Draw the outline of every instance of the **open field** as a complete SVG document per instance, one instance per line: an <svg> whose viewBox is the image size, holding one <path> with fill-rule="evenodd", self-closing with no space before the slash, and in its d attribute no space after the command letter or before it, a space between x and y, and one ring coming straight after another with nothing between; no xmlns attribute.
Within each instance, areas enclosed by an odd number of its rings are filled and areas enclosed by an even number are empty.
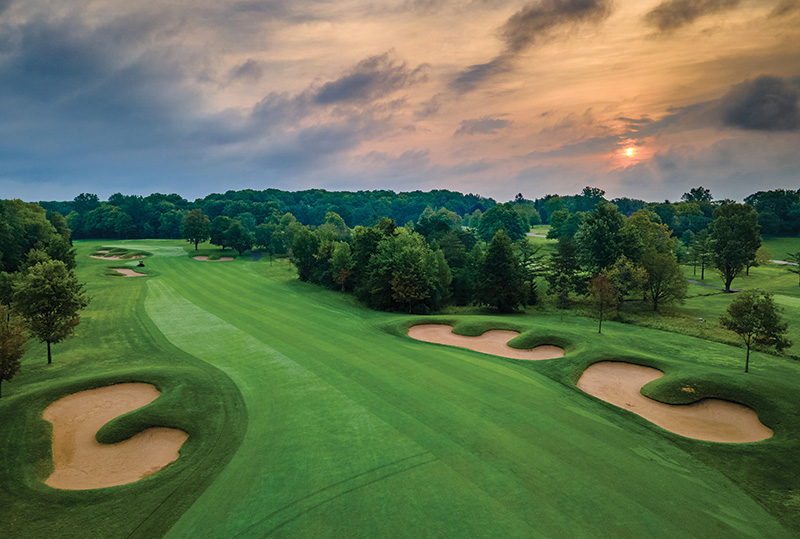
<svg viewBox="0 0 800 539"><path fill-rule="evenodd" d="M799 361L755 352L750 375L743 374L743 349L670 332L607 321L600 336L593 320L556 314L407 316L366 310L351 297L300 282L288 263L244 256L217 265L191 259L195 255L221 254L206 244L198 253L182 242L154 241L78 243L79 276L93 298L75 337L53 347L54 364L47 368L42 345L32 345L15 380L4 384L0 408L0 528L11 537L477 537L676 537L792 537L800 533L800 464L795 460L800 441ZM96 490L62 492L42 483L52 471L49 424L40 417L46 406L68 393L118 382L150 382L162 392L155 402L107 424L97 436L104 442L120 441L151 425L183 429L189 434L179 459L160 472L132 484ZM683 438L577 390L576 381L588 366L600 360L626 360L662 370L666 375L644 386L643 394L675 405L710 396L736 401L753 408L775 436L759 443L721 444ZM524 348L550 343L565 348L564 358L526 362L410 339L407 328L420 323L450 323L460 335L478 335L491 328L521 332L509 345ZM107 268L121 263L89 258L92 252L120 246L151 254L145 260L146 277L127 279L107 276ZM723 311L730 297L699 287L697 292L715 294L690 299L682 309L702 309L710 319ZM798 292L769 267L750 272L753 282L775 283L789 303L800 301Z"/></svg>

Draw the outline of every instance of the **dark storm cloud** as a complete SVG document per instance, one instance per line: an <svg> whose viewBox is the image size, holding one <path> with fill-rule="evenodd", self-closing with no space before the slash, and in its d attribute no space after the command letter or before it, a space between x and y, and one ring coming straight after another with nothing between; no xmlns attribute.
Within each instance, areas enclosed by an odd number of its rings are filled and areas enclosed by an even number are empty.
<svg viewBox="0 0 800 539"><path fill-rule="evenodd" d="M722 12L739 6L740 0L664 0L644 16L645 23L661 32L669 32L690 24L702 16Z"/></svg>
<svg viewBox="0 0 800 539"><path fill-rule="evenodd" d="M584 23L598 23L607 18L611 11L611 0L542 0L524 7L509 18L500 30L501 37L505 43L505 50L489 62L471 66L458 75L451 83L451 87L462 93L472 90L481 82L497 74L511 70L515 59L522 53L541 40L549 38L559 30L570 30Z"/></svg>
<svg viewBox="0 0 800 539"><path fill-rule="evenodd" d="M506 128L510 125L510 121L503 119L486 116L481 118L464 120L460 122L460 126L454 135L496 134L499 131Z"/></svg>
<svg viewBox="0 0 800 539"><path fill-rule="evenodd" d="M781 17L787 15L796 11L800 10L800 0L784 0L779 3L775 7L770 14L770 17Z"/></svg>
<svg viewBox="0 0 800 539"><path fill-rule="evenodd" d="M797 103L800 99L800 92L797 86L786 80L774 76L762 75L755 79L746 81L734 86L731 90L722 100L722 118L725 125L751 130L772 131L791 131L800 129L800 108Z"/></svg>
<svg viewBox="0 0 800 539"><path fill-rule="evenodd" d="M409 68L406 63L397 59L390 51L381 55L372 56L360 62L346 75L336 80L324 84L314 96L314 101L319 104L330 104L340 102L369 101L380 98L411 85L426 80L428 65L423 64L413 69Z"/></svg>

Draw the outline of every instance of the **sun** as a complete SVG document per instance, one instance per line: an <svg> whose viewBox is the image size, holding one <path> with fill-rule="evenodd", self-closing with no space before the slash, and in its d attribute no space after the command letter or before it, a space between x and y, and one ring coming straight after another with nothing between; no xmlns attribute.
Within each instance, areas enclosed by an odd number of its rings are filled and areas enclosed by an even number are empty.
<svg viewBox="0 0 800 539"><path fill-rule="evenodd" d="M629 147L624 150L624 155L625 155L630 158L634 157L636 153L636 148L632 147Z"/></svg>

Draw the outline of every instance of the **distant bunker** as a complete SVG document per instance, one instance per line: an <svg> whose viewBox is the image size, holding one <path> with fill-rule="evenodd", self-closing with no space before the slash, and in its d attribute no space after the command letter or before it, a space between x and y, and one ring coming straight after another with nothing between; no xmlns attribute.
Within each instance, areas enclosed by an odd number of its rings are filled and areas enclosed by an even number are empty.
<svg viewBox="0 0 800 539"><path fill-rule="evenodd" d="M442 324L424 324L411 327L407 333L410 337L418 340L470 349L479 352L519 360L544 360L564 357L564 348L550 345L543 345L530 349L519 349L508 346L508 342L519 335L519 332L504 330L490 330L477 337L470 337L453 334L451 326Z"/></svg>
<svg viewBox="0 0 800 539"><path fill-rule="evenodd" d="M147 255L133 255L128 257L120 256L110 256L104 255L100 256L96 255L90 255L91 258L112 261L129 260L145 258ZM99 250L98 253L102 253Z"/></svg>
<svg viewBox="0 0 800 539"><path fill-rule="evenodd" d="M149 428L124 441L114 444L101 444L96 439L96 432L110 420L150 403L161 394L153 385L144 383L124 383L78 392L64 397L54 402L44 410L42 417L53 424L53 452L54 471L44 483L54 488L72 490L94 489L126 484L137 481L162 469L179 457L179 450L188 437L188 433L178 429L162 427Z"/></svg>
<svg viewBox="0 0 800 539"><path fill-rule="evenodd" d="M146 276L146 274L140 273L132 269L128 268L118 268L110 268L112 269L120 274L125 277L135 277Z"/></svg>
<svg viewBox="0 0 800 539"><path fill-rule="evenodd" d="M630 411L668 431L690 438L715 442L735 443L758 442L772 437L773 431L761 423L755 411L741 404L719 399L705 398L691 404L671 405L658 402L643 396L640 391L644 385L663 376L663 372L653 368L621 362L603 361L594 364L587 368L578 381L577 387L585 392L614 405Z"/></svg>
<svg viewBox="0 0 800 539"><path fill-rule="evenodd" d="M234 259L231 257L219 257L221 258L215 260L211 260L206 256L196 256L192 257L196 260L201 261L220 262L231 261Z"/></svg>

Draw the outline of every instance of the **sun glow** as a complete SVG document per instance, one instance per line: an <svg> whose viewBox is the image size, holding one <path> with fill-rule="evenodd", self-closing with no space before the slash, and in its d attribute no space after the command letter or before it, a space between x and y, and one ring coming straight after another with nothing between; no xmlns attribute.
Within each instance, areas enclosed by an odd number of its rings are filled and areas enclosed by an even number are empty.
<svg viewBox="0 0 800 539"><path fill-rule="evenodd" d="M634 157L636 153L636 148L632 147L629 147L624 150L624 155L630 158Z"/></svg>

